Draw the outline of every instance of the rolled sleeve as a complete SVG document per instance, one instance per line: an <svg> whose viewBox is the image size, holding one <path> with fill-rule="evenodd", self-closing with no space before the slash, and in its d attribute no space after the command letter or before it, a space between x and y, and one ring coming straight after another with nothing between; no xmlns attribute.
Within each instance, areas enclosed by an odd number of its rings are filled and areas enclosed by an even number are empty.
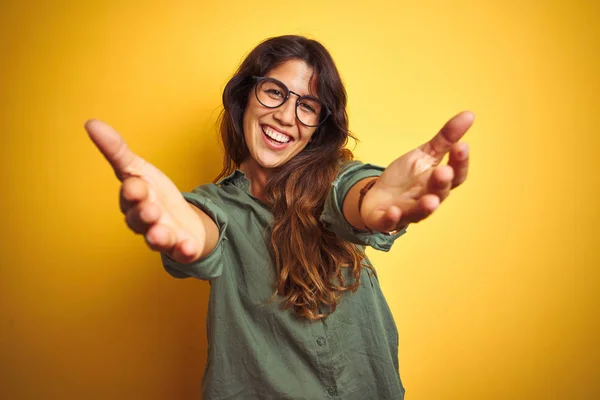
<svg viewBox="0 0 600 400"><path fill-rule="evenodd" d="M367 245L382 251L389 251L395 240L406 232L406 228L395 234L390 236L376 232L372 233L355 229L346 219L343 214L342 208L344 200L350 189L358 182L363 179L376 176L380 176L385 168L371 164L365 164L358 161L354 161L343 166L338 176L333 182L326 199L323 212L320 219L325 228L335 233L342 238L353 243L366 246Z"/></svg>
<svg viewBox="0 0 600 400"><path fill-rule="evenodd" d="M203 258L194 262L187 264L180 263L173 260L163 253L161 253L161 257L164 268L170 275L176 278L185 278L192 277L204 280L209 280L217 278L222 274L223 266L222 255L228 221L227 214L214 202L206 196L202 187L201 187L190 193L183 193L184 198L190 203L202 210L215 222L219 231L219 235L217 243L213 251Z"/></svg>

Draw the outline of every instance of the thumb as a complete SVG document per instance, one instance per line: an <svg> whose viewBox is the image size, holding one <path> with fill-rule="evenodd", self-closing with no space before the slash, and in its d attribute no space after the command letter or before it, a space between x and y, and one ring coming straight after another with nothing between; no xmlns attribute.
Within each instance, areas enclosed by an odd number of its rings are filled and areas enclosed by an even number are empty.
<svg viewBox="0 0 600 400"><path fill-rule="evenodd" d="M134 166L141 158L131 151L120 134L109 125L102 121L98 120L90 120L85 123L85 127L91 139L113 168L120 181L126 177L132 175Z"/></svg>

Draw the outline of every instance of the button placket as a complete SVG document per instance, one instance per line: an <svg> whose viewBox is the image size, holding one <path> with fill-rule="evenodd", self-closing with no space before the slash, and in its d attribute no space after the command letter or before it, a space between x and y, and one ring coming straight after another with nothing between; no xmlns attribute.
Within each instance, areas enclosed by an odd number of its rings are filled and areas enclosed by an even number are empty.
<svg viewBox="0 0 600 400"><path fill-rule="evenodd" d="M320 324L316 324L312 326L312 349L316 357L315 361L318 365L319 369L319 379L322 385L321 388L322 392L326 397L333 398L337 398L338 394L336 378L336 367L334 364L335 361L330 349L332 343L328 331L327 321L322 320Z"/></svg>

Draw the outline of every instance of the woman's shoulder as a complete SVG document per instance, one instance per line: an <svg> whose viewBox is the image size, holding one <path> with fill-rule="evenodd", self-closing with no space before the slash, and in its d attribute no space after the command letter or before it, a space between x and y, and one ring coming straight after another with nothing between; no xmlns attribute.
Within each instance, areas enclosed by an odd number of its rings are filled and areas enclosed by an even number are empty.
<svg viewBox="0 0 600 400"><path fill-rule="evenodd" d="M338 171L337 178L338 179L359 173L360 175L365 174L369 176L376 175L380 175L385 168L375 164L370 163L366 163L360 160L353 159L351 160L341 160Z"/></svg>
<svg viewBox="0 0 600 400"><path fill-rule="evenodd" d="M338 175L352 168L355 168L359 166L365 164L361 161L356 159L341 159L338 164Z"/></svg>
<svg viewBox="0 0 600 400"><path fill-rule="evenodd" d="M188 192L190 193L206 195L217 195L221 189L221 185L216 183L205 183L207 184L202 184L195 187L190 191Z"/></svg>

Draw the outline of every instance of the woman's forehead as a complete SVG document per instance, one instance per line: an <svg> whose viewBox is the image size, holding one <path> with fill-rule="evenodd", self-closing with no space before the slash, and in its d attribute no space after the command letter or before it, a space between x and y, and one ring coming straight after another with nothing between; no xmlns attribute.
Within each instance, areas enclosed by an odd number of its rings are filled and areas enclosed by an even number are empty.
<svg viewBox="0 0 600 400"><path fill-rule="evenodd" d="M285 62L270 70L266 75L266 76L277 79L286 85L288 89L301 95L316 95L316 79L314 79L314 70L305 61L294 59Z"/></svg>

